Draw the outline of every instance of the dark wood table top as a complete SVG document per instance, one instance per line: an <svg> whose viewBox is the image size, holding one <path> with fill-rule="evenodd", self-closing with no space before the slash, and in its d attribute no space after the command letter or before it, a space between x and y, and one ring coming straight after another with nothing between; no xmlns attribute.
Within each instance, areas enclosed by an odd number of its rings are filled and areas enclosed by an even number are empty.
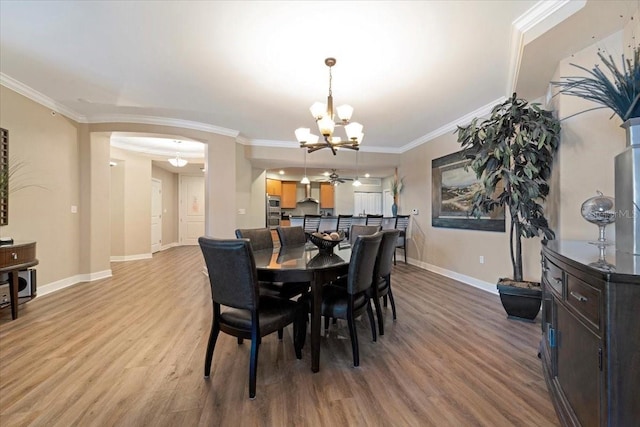
<svg viewBox="0 0 640 427"><path fill-rule="evenodd" d="M308 271L319 270L336 267L341 267L348 265L351 255L351 246L347 242L339 244L333 248L333 252L330 253L319 251L315 245L308 243L305 245L277 248L258 251L254 251L254 255L256 266L258 270L278 270L282 272L292 271Z"/></svg>

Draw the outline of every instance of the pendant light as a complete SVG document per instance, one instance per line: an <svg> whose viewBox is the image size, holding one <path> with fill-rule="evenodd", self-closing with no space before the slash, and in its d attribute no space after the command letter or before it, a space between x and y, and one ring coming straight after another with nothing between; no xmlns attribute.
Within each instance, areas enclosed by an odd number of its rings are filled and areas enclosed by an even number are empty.
<svg viewBox="0 0 640 427"><path fill-rule="evenodd" d="M355 187L359 187L363 184L359 181L358 174L359 170L358 165L358 151L356 151L356 177L352 184Z"/></svg>
<svg viewBox="0 0 640 427"><path fill-rule="evenodd" d="M307 174L306 161L307 151L304 151L304 176L300 182L302 184L307 185L305 184L310 184L310 180L308 179Z"/></svg>

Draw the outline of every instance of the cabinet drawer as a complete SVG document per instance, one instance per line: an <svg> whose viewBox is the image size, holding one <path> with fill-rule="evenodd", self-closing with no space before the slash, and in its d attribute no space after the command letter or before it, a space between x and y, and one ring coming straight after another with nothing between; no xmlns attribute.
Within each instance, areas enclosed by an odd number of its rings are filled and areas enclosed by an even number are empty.
<svg viewBox="0 0 640 427"><path fill-rule="evenodd" d="M564 281L565 281L564 277L563 270L554 264L547 258L544 258L544 265L543 274L546 282L554 293L561 298L563 297Z"/></svg>
<svg viewBox="0 0 640 427"><path fill-rule="evenodd" d="M31 245L19 246L9 246L4 248L0 247L0 267L7 267L24 263L35 259L35 244L29 244Z"/></svg>
<svg viewBox="0 0 640 427"><path fill-rule="evenodd" d="M600 328L600 316L601 294L600 290L591 286L579 279L567 274L567 303L576 310L583 317L591 323L598 329Z"/></svg>

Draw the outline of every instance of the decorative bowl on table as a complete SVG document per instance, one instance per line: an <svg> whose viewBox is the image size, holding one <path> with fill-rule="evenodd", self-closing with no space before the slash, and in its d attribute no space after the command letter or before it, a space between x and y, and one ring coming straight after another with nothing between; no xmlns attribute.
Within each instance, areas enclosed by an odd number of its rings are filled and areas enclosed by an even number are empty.
<svg viewBox="0 0 640 427"><path fill-rule="evenodd" d="M345 239L344 233L342 232L322 233L317 232L313 233L306 233L309 241L315 245L320 251L331 252L333 251L333 248Z"/></svg>

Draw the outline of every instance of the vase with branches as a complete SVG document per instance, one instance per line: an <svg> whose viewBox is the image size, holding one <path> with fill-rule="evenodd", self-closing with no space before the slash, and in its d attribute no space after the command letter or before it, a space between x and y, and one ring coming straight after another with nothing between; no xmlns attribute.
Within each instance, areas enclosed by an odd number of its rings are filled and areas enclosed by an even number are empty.
<svg viewBox="0 0 640 427"><path fill-rule="evenodd" d="M393 180L391 184L391 191L393 198L393 203L391 208L392 210L392 214L395 218L397 215L397 211L399 199L399 195L402 190L404 185L403 180L405 178L398 178L397 173L396 173Z"/></svg>
<svg viewBox="0 0 640 427"><path fill-rule="evenodd" d="M598 56L602 62L604 70L597 64L592 70L575 64L571 65L585 72L587 76L562 77L560 81L551 83L559 89L558 94L574 96L591 101L600 105L592 109L609 108L623 121L622 127L626 130L626 145L625 150L615 156L615 202L616 218L615 222L616 238L616 248L619 252L640 255L640 45L635 45L630 59L622 55L622 64L619 68L612 56L599 51Z"/></svg>

